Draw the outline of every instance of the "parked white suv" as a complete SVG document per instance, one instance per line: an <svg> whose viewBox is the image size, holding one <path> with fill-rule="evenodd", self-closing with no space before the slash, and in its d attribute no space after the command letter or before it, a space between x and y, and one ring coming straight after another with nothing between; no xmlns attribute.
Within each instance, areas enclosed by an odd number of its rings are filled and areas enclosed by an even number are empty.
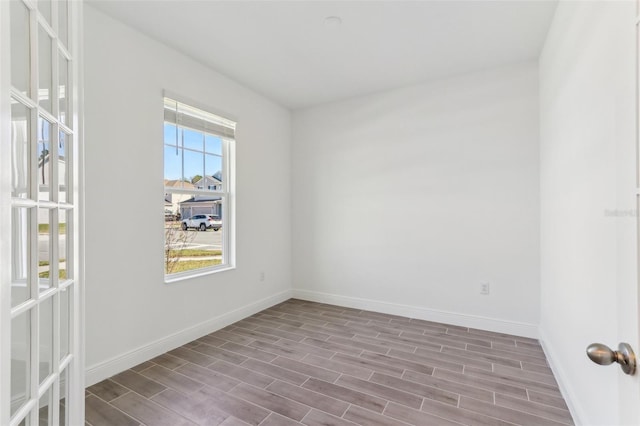
<svg viewBox="0 0 640 426"><path fill-rule="evenodd" d="M199 215L195 215L189 218L182 220L182 224L181 226L184 231L190 228L198 229L201 231L205 231L210 228L213 228L214 231L217 231L221 228L222 224L220 220L215 219L210 215L201 214Z"/></svg>

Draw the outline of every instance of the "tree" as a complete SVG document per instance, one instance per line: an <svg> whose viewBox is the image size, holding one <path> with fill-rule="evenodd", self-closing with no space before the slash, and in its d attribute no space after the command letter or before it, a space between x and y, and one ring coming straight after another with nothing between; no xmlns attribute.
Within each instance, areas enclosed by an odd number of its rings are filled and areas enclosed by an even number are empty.
<svg viewBox="0 0 640 426"><path fill-rule="evenodd" d="M202 177L201 175L196 175L191 178L191 183L194 184L203 178Z"/></svg>
<svg viewBox="0 0 640 426"><path fill-rule="evenodd" d="M165 226L165 274L171 274L182 257L183 250L187 248L190 243L195 239L197 232L190 232L183 230L175 223L171 223Z"/></svg>

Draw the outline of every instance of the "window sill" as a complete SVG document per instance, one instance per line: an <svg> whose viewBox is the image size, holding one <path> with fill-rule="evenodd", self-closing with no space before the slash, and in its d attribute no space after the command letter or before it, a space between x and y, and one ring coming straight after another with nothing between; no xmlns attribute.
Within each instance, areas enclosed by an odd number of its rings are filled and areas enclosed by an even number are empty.
<svg viewBox="0 0 640 426"><path fill-rule="evenodd" d="M168 276L165 275L165 284L171 284L183 281L190 279L219 273L236 269L236 267L232 265L227 265L219 267L208 269L203 269L196 272L186 272L175 274Z"/></svg>

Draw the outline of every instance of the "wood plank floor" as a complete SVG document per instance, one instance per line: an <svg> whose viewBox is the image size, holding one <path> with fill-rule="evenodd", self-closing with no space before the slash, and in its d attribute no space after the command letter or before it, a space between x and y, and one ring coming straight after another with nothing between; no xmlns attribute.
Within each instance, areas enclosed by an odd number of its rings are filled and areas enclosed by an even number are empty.
<svg viewBox="0 0 640 426"><path fill-rule="evenodd" d="M400 317L292 299L130 369L88 388L86 394L86 421L91 426L146 425L150 426L209 425L235 426L342 425L569 425L573 422L540 346L537 340Z"/></svg>

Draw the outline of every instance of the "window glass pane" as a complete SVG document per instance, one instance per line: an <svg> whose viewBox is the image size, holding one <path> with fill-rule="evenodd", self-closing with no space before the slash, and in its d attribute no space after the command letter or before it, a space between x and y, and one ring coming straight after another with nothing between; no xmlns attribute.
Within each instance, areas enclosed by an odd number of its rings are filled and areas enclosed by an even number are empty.
<svg viewBox="0 0 640 426"><path fill-rule="evenodd" d="M195 182L199 180L203 175L204 159L204 154L201 152L196 152L184 150L184 180L187 182Z"/></svg>
<svg viewBox="0 0 640 426"><path fill-rule="evenodd" d="M203 189L222 190L222 158L218 156L210 155L206 155L205 162L205 174L207 177L207 188Z"/></svg>
<svg viewBox="0 0 640 426"><path fill-rule="evenodd" d="M73 286L68 286L59 292L60 302L60 347L59 360L62 360L65 356L69 354L70 319L71 297Z"/></svg>
<svg viewBox="0 0 640 426"><path fill-rule="evenodd" d="M42 426L53 425L53 411L51 403L51 386L41 397L39 401L38 408L39 406L38 415L38 426Z"/></svg>
<svg viewBox="0 0 640 426"><path fill-rule="evenodd" d="M181 213L183 218L179 223L171 222L165 222L165 274L172 274L220 265L222 261L222 249L223 235L221 215L221 199L218 197L200 198L197 202L186 202L181 204Z"/></svg>
<svg viewBox="0 0 640 426"><path fill-rule="evenodd" d="M39 116L38 125L38 140L37 145L38 167L37 177L39 194L38 198L41 200L50 200L51 164L50 141L52 129L51 123Z"/></svg>
<svg viewBox="0 0 640 426"><path fill-rule="evenodd" d="M53 372L53 297L49 297L39 303L39 382L40 384Z"/></svg>
<svg viewBox="0 0 640 426"><path fill-rule="evenodd" d="M52 112L52 102L51 98L52 94L52 40L44 29L39 25L38 65L39 69L39 80L38 99L41 107L50 112Z"/></svg>
<svg viewBox="0 0 640 426"><path fill-rule="evenodd" d="M67 118L69 109L68 107L69 93L68 75L69 65L68 60L61 54L59 54L59 83L58 88L59 110L59 120L70 127L71 121Z"/></svg>
<svg viewBox="0 0 640 426"><path fill-rule="evenodd" d="M30 337L30 321L31 309L12 319L11 324L11 416L28 400L29 388Z"/></svg>
<svg viewBox="0 0 640 426"><path fill-rule="evenodd" d="M40 292L44 291L51 287L53 281L50 276L52 270L51 247L51 242L53 229L51 227L51 211L48 209L40 208L38 212L38 273L39 277L38 282L39 283L38 287Z"/></svg>
<svg viewBox="0 0 640 426"><path fill-rule="evenodd" d="M11 251L12 255L11 266L12 279L11 292L11 303L12 307L16 306L30 298L29 273L29 256L30 240L29 236L30 212L33 210L26 208L12 208Z"/></svg>
<svg viewBox="0 0 640 426"><path fill-rule="evenodd" d="M52 17L51 0L38 0L38 8L39 12L43 15L48 23L52 26Z"/></svg>
<svg viewBox="0 0 640 426"><path fill-rule="evenodd" d="M58 35L59 39L65 47L69 50L68 41L68 0L58 0L57 2L59 7L58 22Z"/></svg>
<svg viewBox="0 0 640 426"><path fill-rule="evenodd" d="M220 137L211 135L206 135L205 142L205 152L213 154L222 155L222 141Z"/></svg>
<svg viewBox="0 0 640 426"><path fill-rule="evenodd" d="M12 168L12 196L18 198L27 198L29 194L29 173L28 173L31 120L31 113L30 109L18 102L12 99L11 112L11 122L12 156L11 160Z"/></svg>
<svg viewBox="0 0 640 426"><path fill-rule="evenodd" d="M165 186L180 187L180 185L174 185L180 182L182 177L182 160L181 158L182 150L172 146L164 146L164 179L167 181L175 181L170 183L165 182Z"/></svg>
<svg viewBox="0 0 640 426"><path fill-rule="evenodd" d="M204 151L204 146L203 133L193 131L188 129L184 129L183 132L184 136L183 140L184 148L191 149L198 151Z"/></svg>
<svg viewBox="0 0 640 426"><path fill-rule="evenodd" d="M11 1L10 17L11 35L11 83L17 90L26 95L29 95L30 89L30 27L29 10L22 1Z"/></svg>
<svg viewBox="0 0 640 426"><path fill-rule="evenodd" d="M164 127L164 143L167 145L177 146L175 145L181 146L180 139L181 141L181 130L176 128L176 126L165 122Z"/></svg>
<svg viewBox="0 0 640 426"><path fill-rule="evenodd" d="M58 274L60 283L71 277L71 273L70 268L67 268L68 262L71 263L71 256L68 250L70 249L71 245L67 243L68 236L67 229L67 224L69 221L71 213L68 211L63 209L59 209L58 218L59 218L58 233L58 266L59 270Z"/></svg>
<svg viewBox="0 0 640 426"><path fill-rule="evenodd" d="M59 132L58 147L58 198L61 203L71 202L67 196L69 193L68 188L70 165L69 146L70 142L70 138L65 132Z"/></svg>

